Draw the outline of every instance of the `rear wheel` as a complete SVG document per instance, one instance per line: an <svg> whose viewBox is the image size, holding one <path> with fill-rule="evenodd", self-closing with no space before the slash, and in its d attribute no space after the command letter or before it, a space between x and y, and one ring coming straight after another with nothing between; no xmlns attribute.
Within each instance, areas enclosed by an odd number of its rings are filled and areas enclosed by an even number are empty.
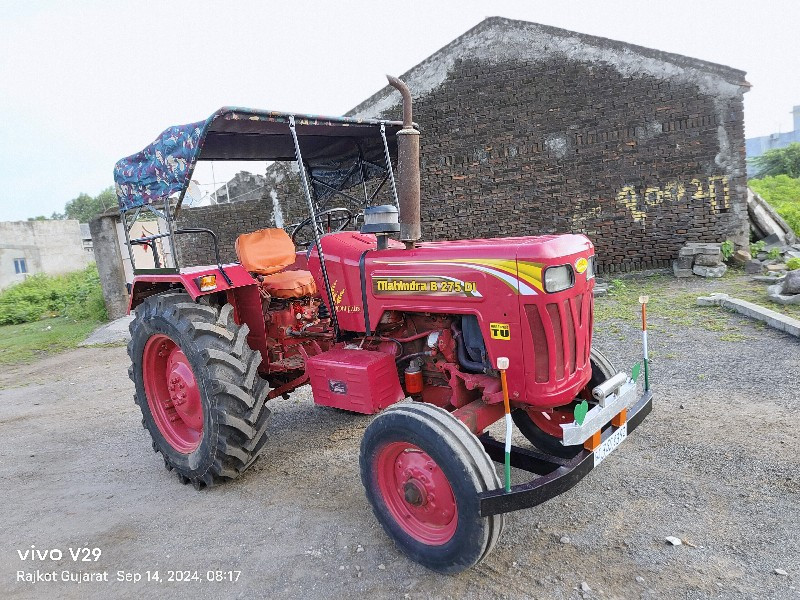
<svg viewBox="0 0 800 600"><path fill-rule="evenodd" d="M265 406L268 385L257 374L261 353L252 350L247 343L248 326L235 324L232 306L227 304L220 308L194 302L185 292L171 292L147 298L136 310L136 317L130 326L131 336L128 351L132 364L128 372L136 387L135 401L143 413L142 423L152 437L153 449L163 455L166 468L177 471L180 480L199 488L237 477L252 464L264 448L269 411Z"/></svg>
<svg viewBox="0 0 800 600"><path fill-rule="evenodd" d="M458 573L478 563L491 551L503 528L504 515L480 516L478 494L501 486L493 464L478 440L465 426L446 411L430 404L400 404L378 415L366 430L361 446L360 464L362 481L374 513L386 532L404 553L424 566L441 573Z"/></svg>
<svg viewBox="0 0 800 600"><path fill-rule="evenodd" d="M572 458L582 451L583 446L562 446L561 441L563 434L560 425L574 422L574 411L576 403L591 398L591 390L598 385L614 375L616 371L610 361L597 350L592 349L590 355L592 374L590 381L579 394L575 401L569 404L555 409L551 412L529 411L522 409L517 409L512 412L512 417L519 430L529 442L539 449L551 455L566 458Z"/></svg>

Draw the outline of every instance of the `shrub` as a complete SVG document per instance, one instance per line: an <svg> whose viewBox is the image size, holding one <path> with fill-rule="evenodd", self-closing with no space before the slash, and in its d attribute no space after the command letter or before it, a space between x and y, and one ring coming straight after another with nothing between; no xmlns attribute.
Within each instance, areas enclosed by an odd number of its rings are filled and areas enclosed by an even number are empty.
<svg viewBox="0 0 800 600"><path fill-rule="evenodd" d="M750 254L754 259L758 254L760 252L764 249L766 244L762 239L758 241L750 244Z"/></svg>
<svg viewBox="0 0 800 600"><path fill-rule="evenodd" d="M800 258L793 257L786 261L787 269L790 270L796 270L800 269Z"/></svg>
<svg viewBox="0 0 800 600"><path fill-rule="evenodd" d="M83 270L56 276L41 274L34 275L0 292L0 325L25 323L35 321L44 317L65 316L75 320L105 320L107 317L96 266L92 264Z"/></svg>
<svg viewBox="0 0 800 600"><path fill-rule="evenodd" d="M800 179L790 177L786 175L779 175L750 180L747 184L775 209L787 223L796 233L800 233Z"/></svg>

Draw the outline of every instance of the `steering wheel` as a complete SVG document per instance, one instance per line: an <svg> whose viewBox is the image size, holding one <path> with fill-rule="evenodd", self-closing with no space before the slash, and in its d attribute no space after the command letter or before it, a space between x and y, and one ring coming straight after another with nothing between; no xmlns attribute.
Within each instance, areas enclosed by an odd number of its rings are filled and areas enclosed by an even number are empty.
<svg viewBox="0 0 800 600"><path fill-rule="evenodd" d="M341 207L335 207L319 212L317 215L318 222L317 227L317 232L320 237L325 233L333 233L342 231L348 227L353 220L353 214L347 208ZM299 247L307 247L313 242L313 238L298 240L300 231L311 226L314 221L314 217L309 217L297 225L292 232L291 237L293 243ZM318 224L322 222L322 227Z"/></svg>

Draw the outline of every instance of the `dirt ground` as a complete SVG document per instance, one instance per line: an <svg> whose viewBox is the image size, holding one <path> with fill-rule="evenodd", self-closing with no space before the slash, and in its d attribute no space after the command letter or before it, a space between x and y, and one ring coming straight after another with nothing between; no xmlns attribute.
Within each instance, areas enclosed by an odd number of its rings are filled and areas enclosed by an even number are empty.
<svg viewBox="0 0 800 600"><path fill-rule="evenodd" d="M493 553L477 567L457 576L441 576L425 570L399 553L372 517L359 480L357 464L360 439L370 419L313 405L307 388L274 403L270 446L257 464L239 481L201 492L180 484L153 451L133 400L125 348L83 348L3 370L0 383L0 598L357 598L800 598L800 465L796 421L800 405L800 341L732 315L723 315L724 329L700 326L717 308L689 311L686 318L698 325L676 327L652 314L654 411L615 453L571 491L537 508L509 514L503 536ZM622 369L630 369L640 349L635 320L600 322L595 343ZM108 573L109 582L18 582L18 571L37 572ZM170 571L197 571L201 581L166 581ZM55 550L43 560L20 559L33 545L38 551ZM207 581L208 572L233 572L234 581ZM83 551L74 562L68 549L100 548L99 559ZM143 577L143 581L116 582L118 574ZM668 535L684 540L678 547L664 543ZM145 580L156 570L161 582Z"/></svg>

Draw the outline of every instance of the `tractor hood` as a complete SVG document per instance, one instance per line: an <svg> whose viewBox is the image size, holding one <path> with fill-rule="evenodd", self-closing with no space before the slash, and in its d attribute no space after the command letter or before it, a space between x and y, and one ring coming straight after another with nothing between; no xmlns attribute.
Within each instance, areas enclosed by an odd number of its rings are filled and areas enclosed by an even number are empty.
<svg viewBox="0 0 800 600"><path fill-rule="evenodd" d="M342 232L323 236L321 241L342 328L351 331L373 331L384 311L406 308L431 312L479 312L478 305L495 305L501 298L536 297L546 294L542 283L544 270L549 266L574 265L582 258L588 259L594 252L592 244L585 236L572 234L420 243L414 249L405 249L401 243L391 241L387 250L376 250L375 236L353 232ZM320 288L323 284L320 273L318 253L312 250L307 263Z"/></svg>
<svg viewBox="0 0 800 600"><path fill-rule="evenodd" d="M497 238L434 242L417 244L420 251L453 252L477 258L486 257L499 257L525 259L541 259L550 263L551 260L566 257L593 249L593 245L586 236L578 234L565 234L561 235L553 235Z"/></svg>

